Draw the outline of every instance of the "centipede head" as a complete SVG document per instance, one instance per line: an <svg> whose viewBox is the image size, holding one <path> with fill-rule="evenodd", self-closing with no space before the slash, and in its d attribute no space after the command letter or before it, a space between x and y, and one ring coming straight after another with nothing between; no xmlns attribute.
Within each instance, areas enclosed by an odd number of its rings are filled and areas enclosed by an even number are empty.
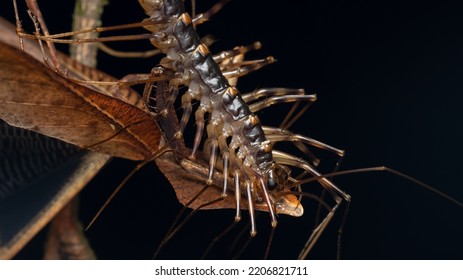
<svg viewBox="0 0 463 280"><path fill-rule="evenodd" d="M270 166L270 168L266 174L267 180L266 186L272 201L274 205L273 206L277 214L283 214L298 217L302 216L304 212L303 206L297 196L289 193L290 191L289 186L293 185L294 180L291 176L291 170L285 166L275 163Z"/></svg>

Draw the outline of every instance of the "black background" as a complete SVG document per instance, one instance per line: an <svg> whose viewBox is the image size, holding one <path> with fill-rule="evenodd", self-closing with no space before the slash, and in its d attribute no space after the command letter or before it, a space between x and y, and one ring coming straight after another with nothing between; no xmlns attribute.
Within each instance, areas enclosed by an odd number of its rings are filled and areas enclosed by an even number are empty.
<svg viewBox="0 0 463 280"><path fill-rule="evenodd" d="M234 0L209 22L198 28L200 34L212 34L219 41L211 48L215 52L260 40L264 47L250 56L256 58L271 55L278 59L277 63L241 79L238 87L244 92L260 87L285 87L302 88L318 94L318 100L293 127L294 131L346 150L347 154L340 169L347 169L385 165L415 177L458 199L463 200L461 169L462 112L461 108L463 51L463 21L459 8L448 4L424 4L419 1L257 1ZM353 197L343 237L342 259L461 259L463 227L461 223L462 209L411 182L386 173L352 175L336 178L335 182ZM169 185L152 163L138 173L116 198L87 235L99 258L106 259L149 259L180 208ZM207 243L233 220L233 211L220 210L199 213L162 253L161 258L198 258ZM314 213L309 206L303 218L281 217L270 256L276 259L295 258L312 228ZM82 221L88 221L99 206L136 163L115 159L82 193ZM136 1L112 1L102 18L105 26L139 21L146 17ZM42 10L52 33L69 31L73 5L59 1L41 1ZM156 61L117 59L101 54L99 68L118 77L131 73L147 73ZM308 258L332 259L336 257L336 233L340 223L341 211ZM242 258L261 258L268 235L268 217L261 214L258 236ZM262 123L277 126L287 112L283 107L274 106L264 110L260 116ZM17 258L40 258L40 236ZM120 50L149 49L149 43L125 42L112 45ZM224 258L231 239L221 242L209 258ZM10 1L1 1L0 14L11 19L13 14ZM205 11L215 1L198 1L198 11ZM331 164L334 157L322 152L321 157Z"/></svg>

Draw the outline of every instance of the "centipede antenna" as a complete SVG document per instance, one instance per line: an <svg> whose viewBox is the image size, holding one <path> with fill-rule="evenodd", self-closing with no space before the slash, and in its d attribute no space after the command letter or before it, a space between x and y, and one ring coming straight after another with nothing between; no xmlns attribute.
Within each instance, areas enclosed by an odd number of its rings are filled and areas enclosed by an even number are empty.
<svg viewBox="0 0 463 280"><path fill-rule="evenodd" d="M463 202L459 201L455 199L449 195L440 191L434 187L419 180L394 169L384 166L379 166L375 167L361 168L334 172L321 175L314 175L313 177L301 180L297 183L294 183L294 185L303 184L319 180L323 178L328 178L338 176L348 175L361 173L378 172L388 172L397 176L403 178L416 184L455 204L457 206L463 208Z"/></svg>

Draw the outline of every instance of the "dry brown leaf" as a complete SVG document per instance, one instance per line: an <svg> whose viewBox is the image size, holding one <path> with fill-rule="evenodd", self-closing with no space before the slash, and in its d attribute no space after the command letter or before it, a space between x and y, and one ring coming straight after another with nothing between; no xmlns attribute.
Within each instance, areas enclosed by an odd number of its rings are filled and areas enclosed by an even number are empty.
<svg viewBox="0 0 463 280"><path fill-rule="evenodd" d="M133 160L144 160L157 150L161 135L158 127L150 114L134 106L68 80L53 72L43 64L37 61L28 55L8 45L0 43L0 118L13 126L31 130L82 147L89 146L104 140L108 140L92 148L94 151ZM124 130L114 138L108 139L122 130ZM25 73L21 75L17 73Z"/></svg>

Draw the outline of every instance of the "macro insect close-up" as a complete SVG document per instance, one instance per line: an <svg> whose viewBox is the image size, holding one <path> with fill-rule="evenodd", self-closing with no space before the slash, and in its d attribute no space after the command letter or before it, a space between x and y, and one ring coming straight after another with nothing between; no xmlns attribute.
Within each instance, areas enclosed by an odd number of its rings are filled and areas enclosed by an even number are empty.
<svg viewBox="0 0 463 280"><path fill-rule="evenodd" d="M246 60L256 60L271 56L277 58L275 63L239 78L237 87L242 94L265 88L303 88L307 95L317 93L317 101L291 125L291 131L344 150L346 154L338 166L339 157L326 149L309 148L321 162L317 169L322 175L333 171L382 166L387 166L426 183L460 201L463 197L458 167L461 120L459 70L462 64L463 39L459 38L463 25L455 7L406 3L373 4L367 1L325 3L321 1L262 4L235 0L228 3L209 20L195 27L201 36L211 35L213 39L210 49L212 54L260 41L263 48L246 53ZM326 178L341 190L352 198L348 214L340 207L309 253L308 258L325 259L336 258L339 249L341 259L461 259L463 226L459 223L462 208L409 180L385 171ZM134 174L108 205L86 234L97 257L103 259L148 259L152 257L181 208L168 181L153 163L149 163ZM256 237L249 239L248 211L243 210L241 223L229 233L220 237L206 258L263 258L272 235L268 258L274 259L296 259L314 229L316 220L322 221L327 211L317 214L319 202L302 197L303 217L277 215L278 225L273 234L269 213L256 211ZM199 210L160 251L158 258L199 259L210 243L234 221L234 209ZM84 224L90 221L101 205L137 164L131 161L115 158L80 193L80 217ZM164 55L151 58L119 58L99 52L97 68L120 79L129 74L150 73ZM109 1L102 16L103 27L138 22L148 17L137 1ZM38 1L51 35L70 31L73 4ZM264 126L280 127L293 103L271 105L256 113ZM20 259L41 258L46 232L41 232L16 257ZM149 39L135 41L127 40L108 43L111 48L123 51L145 51L154 48ZM186 144L191 150L198 125L195 121L198 104L193 100L193 111L184 131ZM23 3L19 3L21 20L25 30L31 34L35 31ZM147 33L144 28L103 32L100 37ZM1 16L14 23L13 3L3 2L0 7ZM300 186L302 192L320 195L325 186L314 182ZM300 157L308 156L291 143L278 143L274 146ZM206 11L218 1L196 1L194 10L198 13ZM181 120L182 114L182 92L173 104ZM69 45L57 45L60 51L67 52ZM200 143L202 148L208 131L204 131ZM213 116L206 115L204 130ZM328 192L323 199L334 201ZM143 94L143 85L134 88ZM186 1L187 11L191 11L191 3ZM181 83L180 90L188 87ZM164 60L161 65L171 65Z"/></svg>

